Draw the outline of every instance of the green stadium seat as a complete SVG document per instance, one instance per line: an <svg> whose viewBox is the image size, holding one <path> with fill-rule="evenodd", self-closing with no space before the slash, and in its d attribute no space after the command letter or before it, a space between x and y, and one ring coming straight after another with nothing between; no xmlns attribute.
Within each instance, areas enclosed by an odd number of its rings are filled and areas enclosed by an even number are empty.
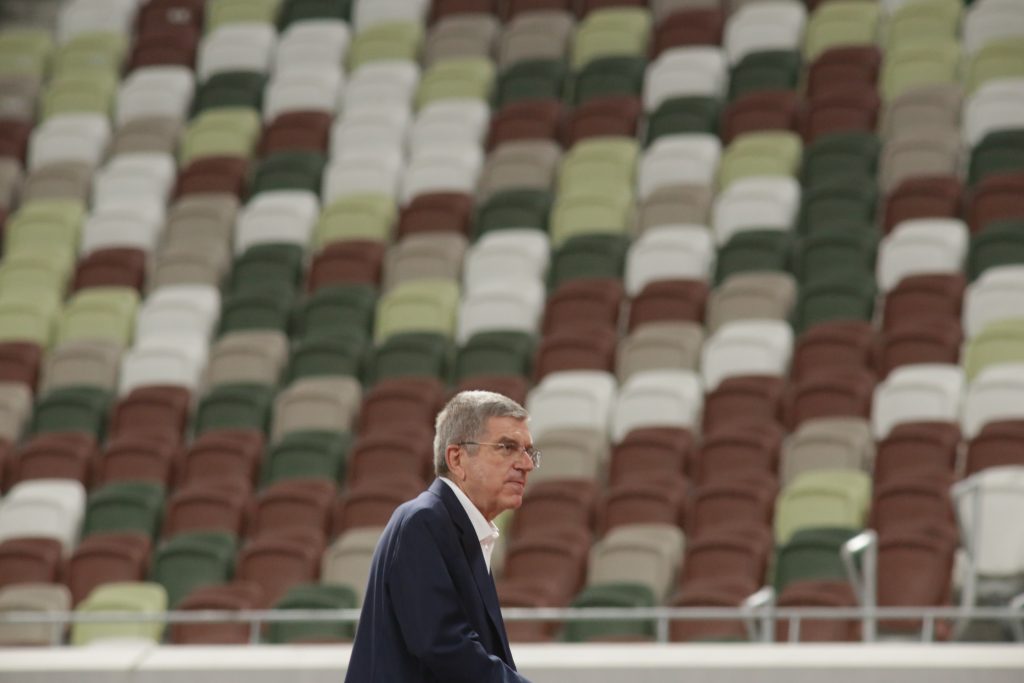
<svg viewBox="0 0 1024 683"><path fill-rule="evenodd" d="M849 273L839 277L832 277L801 283L793 316L794 331L798 334L818 323L837 320L871 320L876 293L873 272L860 273L858 278L851 278Z"/></svg>
<svg viewBox="0 0 1024 683"><path fill-rule="evenodd" d="M74 609L79 614L114 612L131 613L151 617L165 612L169 606L165 589L160 584L145 582L112 582L99 585ZM160 619L148 619L119 622L77 622L71 627L70 644L77 646L87 645L95 641L114 639L145 639L157 644L161 641L165 625Z"/></svg>
<svg viewBox="0 0 1024 683"><path fill-rule="evenodd" d="M881 10L877 3L864 3L853 0L834 0L818 7L810 16L805 32L803 50L804 57L809 62L830 48L855 45L873 45L877 42Z"/></svg>
<svg viewBox="0 0 1024 683"><path fill-rule="evenodd" d="M421 109L430 103L446 99L475 99L489 101L495 76L495 68L493 62L484 57L466 57L442 60L434 65L424 74L415 98L416 108Z"/></svg>
<svg viewBox="0 0 1024 683"><path fill-rule="evenodd" d="M716 98L699 96L686 96L665 99L648 118L645 143L649 145L662 136L691 133L717 133L720 111L720 104Z"/></svg>
<svg viewBox="0 0 1024 683"><path fill-rule="evenodd" d="M235 107L212 109L198 113L190 122L183 135L179 155L180 168L184 168L193 160L205 157L217 156L240 157L247 158L252 155L259 137L262 125L257 107L244 107Z"/></svg>
<svg viewBox="0 0 1024 683"><path fill-rule="evenodd" d="M992 80L1024 77L1024 46L1018 38L995 40L986 44L971 57L968 63L966 81L966 90L968 94L972 93L984 84Z"/></svg>
<svg viewBox="0 0 1024 683"><path fill-rule="evenodd" d="M43 28L17 27L7 26L0 34L0 75L30 75L42 78L47 70L54 45L52 32Z"/></svg>
<svg viewBox="0 0 1024 683"><path fill-rule="evenodd" d="M381 380L398 377L424 376L435 377L447 382L452 365L455 351L451 336L432 332L393 333L367 353L365 370L366 384L373 384Z"/></svg>
<svg viewBox="0 0 1024 683"><path fill-rule="evenodd" d="M789 131L746 132L736 137L729 145L722 157L718 173L719 188L725 189L736 180L752 176L767 175L798 176L802 155L802 142L798 135Z"/></svg>
<svg viewBox="0 0 1024 683"><path fill-rule="evenodd" d="M874 273L875 255L878 242L878 234L872 229L860 230L839 224L834 224L816 230L802 239L796 251L794 262L794 273L800 282L814 281L848 272L850 276L855 278L864 273Z"/></svg>
<svg viewBox="0 0 1024 683"><path fill-rule="evenodd" d="M158 536L162 521L165 493L163 485L150 481L120 481L107 484L91 492L88 498L82 528L82 537L95 533L124 532L140 532L154 539Z"/></svg>
<svg viewBox="0 0 1024 683"><path fill-rule="evenodd" d="M270 415L270 408L273 398L274 388L260 385L246 384L226 384L214 387L200 400L195 417L195 433L200 434L207 431L223 429L255 429L266 432Z"/></svg>
<svg viewBox="0 0 1024 683"><path fill-rule="evenodd" d="M806 580L846 580L846 575L840 552L843 545L860 531L856 529L848 528L812 527L800 528L792 534L788 541L778 547L773 568L773 587L778 595L791 583Z"/></svg>
<svg viewBox="0 0 1024 683"><path fill-rule="evenodd" d="M574 70L582 69L593 61L608 57L626 56L643 58L646 54L652 20L649 10L645 8L633 7L611 7L594 10L578 25L571 51L571 65Z"/></svg>
<svg viewBox="0 0 1024 683"><path fill-rule="evenodd" d="M968 278L972 281L988 268L1004 265L1017 265L1024 264L1024 224L1020 221L995 221L987 226L984 231L971 236L965 267Z"/></svg>
<svg viewBox="0 0 1024 683"><path fill-rule="evenodd" d="M253 22L275 24L281 0L209 0L205 6L205 29L208 33L227 24Z"/></svg>
<svg viewBox="0 0 1024 683"><path fill-rule="evenodd" d="M549 215L553 199L552 193L546 190L518 189L501 191L492 194L478 209L475 224L477 237L494 230L525 228L534 228L547 232Z"/></svg>
<svg viewBox="0 0 1024 683"><path fill-rule="evenodd" d="M95 436L98 441L102 441L112 397L109 391L100 387L86 386L71 386L58 388L49 391L39 399L33 413L32 426L32 433L49 433L82 432Z"/></svg>
<svg viewBox="0 0 1024 683"><path fill-rule="evenodd" d="M631 186L625 185L595 183L593 187L582 190L561 193L555 203L550 219L550 230L552 246L556 248L575 236L593 234L609 234L626 235L630 230L633 205L633 191Z"/></svg>
<svg viewBox="0 0 1024 683"><path fill-rule="evenodd" d="M801 54L794 50L768 50L752 52L746 55L730 70L729 100L735 100L749 93L766 91L795 90L798 84L802 65Z"/></svg>
<svg viewBox="0 0 1024 683"><path fill-rule="evenodd" d="M568 72L565 63L559 60L543 59L534 59L514 63L502 72L498 77L495 88L494 103L495 109L499 109L508 103L535 99L561 100Z"/></svg>
<svg viewBox="0 0 1024 683"><path fill-rule="evenodd" d="M29 299L9 298L5 295L0 297L0 341L23 341L35 343L45 348L52 342L54 328L59 309L59 303L56 297L49 300L41 298Z"/></svg>
<svg viewBox="0 0 1024 683"><path fill-rule="evenodd" d="M625 258L630 242L629 237L625 235L580 235L569 239L553 253L549 276L548 289L553 292L563 283L576 279L610 278L621 279L624 268Z"/></svg>
<svg viewBox="0 0 1024 683"><path fill-rule="evenodd" d="M304 151L281 151L272 154L261 161L255 169L251 186L251 194L263 192L283 190L305 190L319 195L321 184L321 177L326 161L326 156L320 152Z"/></svg>
<svg viewBox="0 0 1024 683"><path fill-rule="evenodd" d="M269 448L262 471L263 485L268 486L282 480L301 478L324 479L339 483L344 477L346 457L352 443L352 435L346 432L310 431L294 431L286 434L276 443Z"/></svg>
<svg viewBox="0 0 1024 683"><path fill-rule="evenodd" d="M453 373L455 382L477 375L515 375L529 378L532 368L532 360L536 344L536 338L529 333L512 331L477 332L458 350Z"/></svg>
<svg viewBox="0 0 1024 683"><path fill-rule="evenodd" d="M224 109L247 109L257 111L262 107L263 93L267 83L267 75L258 72L240 71L227 71L214 74L198 86L193 103L193 115Z"/></svg>
<svg viewBox="0 0 1024 683"><path fill-rule="evenodd" d="M323 209L314 231L313 240L315 249L319 249L331 242L356 239L388 242L398 213L394 199L386 195L364 194L346 196L331 203Z"/></svg>
<svg viewBox="0 0 1024 683"><path fill-rule="evenodd" d="M566 624L563 638L567 642L584 642L606 640L653 640L656 635L654 620L589 620L587 621L571 621ZM589 586L579 593L573 601L570 607L579 608L635 608L656 606L655 597L649 587L641 584L619 583L610 583Z"/></svg>
<svg viewBox="0 0 1024 683"><path fill-rule="evenodd" d="M111 112L118 85L117 72L79 70L68 74L56 77L48 83L42 98L41 112L43 119L60 114L71 114L94 113L109 116Z"/></svg>
<svg viewBox="0 0 1024 683"><path fill-rule="evenodd" d="M115 75L120 74L129 44L129 35L110 32L81 33L60 46L52 56L52 70L55 75L62 76L87 72L105 72Z"/></svg>
<svg viewBox="0 0 1024 683"><path fill-rule="evenodd" d="M878 202L877 185L873 178L865 177L858 180L850 178L817 185L803 192L797 229L800 234L806 236L828 228L839 226L852 230L871 230L874 223L875 210Z"/></svg>
<svg viewBox="0 0 1024 683"><path fill-rule="evenodd" d="M354 330L338 332L323 336L310 336L298 339L293 345L284 383L289 384L300 378L339 375L359 378L362 374L363 360L368 342L368 335Z"/></svg>
<svg viewBox="0 0 1024 683"><path fill-rule="evenodd" d="M817 186L838 182L860 182L874 178L877 172L878 162L881 150L881 142L876 134L862 132L833 133L820 136L805 148L801 173L801 182L805 189L812 189Z"/></svg>
<svg viewBox="0 0 1024 683"><path fill-rule="evenodd" d="M231 271L227 288L231 294L253 293L267 291L297 291L301 284L305 254L302 246L295 244L276 244L269 243L252 245L236 258Z"/></svg>
<svg viewBox="0 0 1024 683"><path fill-rule="evenodd" d="M267 289L230 294L223 301L218 329L218 334L246 330L272 330L287 331L291 314L292 291L286 290L275 290Z"/></svg>
<svg viewBox="0 0 1024 683"><path fill-rule="evenodd" d="M299 304L296 310L293 330L294 336L300 339L315 337L333 337L340 334L363 333L369 336L373 329L373 319L378 290L372 286L354 284L321 287Z"/></svg>
<svg viewBox="0 0 1024 683"><path fill-rule="evenodd" d="M646 63L645 58L629 56L606 56L591 61L574 75L570 82L571 88L567 98L571 103L577 106L593 99L619 95L639 96L642 92Z"/></svg>
<svg viewBox="0 0 1024 683"><path fill-rule="evenodd" d="M357 595L353 589L345 585L329 584L301 584L292 587L273 607L280 610L332 610L357 608ZM354 624L324 621L290 621L273 623L268 627L267 638L268 642L280 644L310 642L350 641L354 636Z"/></svg>
<svg viewBox="0 0 1024 683"><path fill-rule="evenodd" d="M459 288L456 282L443 279L424 279L399 284L379 298L377 305L374 340L378 345L394 334L412 332L423 332L436 333L451 339L454 335L459 297Z"/></svg>
<svg viewBox="0 0 1024 683"><path fill-rule="evenodd" d="M959 45L954 36L934 36L929 38L895 46L886 53L879 81L880 90L883 100L890 101L901 94L920 86L944 83L954 83L958 81L961 52Z"/></svg>
<svg viewBox="0 0 1024 683"><path fill-rule="evenodd" d="M798 530L818 527L844 528L858 531L864 528L871 499L871 476L860 470L814 470L801 473L779 494L774 521L774 536L778 544L784 544L791 540Z"/></svg>
<svg viewBox="0 0 1024 683"><path fill-rule="evenodd" d="M27 202L9 219L4 231L4 256L8 257L25 248L39 247L44 250L52 250L58 245L65 245L73 251L77 251L81 227L86 217L86 205L80 201L67 199L38 199Z"/></svg>
<svg viewBox="0 0 1024 683"><path fill-rule="evenodd" d="M279 26L282 31L293 23L307 20L326 19L338 19L348 22L350 19L353 0L285 0L279 16Z"/></svg>
<svg viewBox="0 0 1024 683"><path fill-rule="evenodd" d="M348 70L353 73L361 65L376 61L417 61L424 35L422 26L412 22L390 22L372 25L356 33L352 41L348 54Z"/></svg>
<svg viewBox="0 0 1024 683"><path fill-rule="evenodd" d="M195 589L205 586L225 583L232 578L238 541L232 533L221 531L200 531L180 533L164 541L154 550L150 580L162 585L167 592L169 607L173 609Z"/></svg>
<svg viewBox="0 0 1024 683"><path fill-rule="evenodd" d="M989 323L974 337L967 342L962 362L966 379L970 383L981 371L990 366L1002 363L1024 363L1024 313L1021 318L999 320Z"/></svg>
<svg viewBox="0 0 1024 683"><path fill-rule="evenodd" d="M746 230L735 233L719 251L716 263L715 282L719 284L734 274L763 271L787 272L791 266L793 242L790 232L775 230Z"/></svg>
<svg viewBox="0 0 1024 683"><path fill-rule="evenodd" d="M139 292L131 287L92 287L80 291L71 297L61 314L57 324L56 343L80 340L92 339L114 342L126 348L130 345L133 338L136 314L139 304Z"/></svg>
<svg viewBox="0 0 1024 683"><path fill-rule="evenodd" d="M1020 128L999 130L987 134L972 150L968 171L968 182L972 187L990 175L1007 172L1024 171L1024 125Z"/></svg>

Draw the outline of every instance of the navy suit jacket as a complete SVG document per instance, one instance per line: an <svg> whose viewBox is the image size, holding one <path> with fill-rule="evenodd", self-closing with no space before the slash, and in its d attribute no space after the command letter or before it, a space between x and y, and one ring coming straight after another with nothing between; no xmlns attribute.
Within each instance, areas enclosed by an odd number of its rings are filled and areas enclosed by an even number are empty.
<svg viewBox="0 0 1024 683"><path fill-rule="evenodd" d="M393 514L374 552L367 590L345 680L350 683L529 683L515 671L492 577L487 571L477 535L461 503L446 483L438 479L418 497L401 505Z"/></svg>

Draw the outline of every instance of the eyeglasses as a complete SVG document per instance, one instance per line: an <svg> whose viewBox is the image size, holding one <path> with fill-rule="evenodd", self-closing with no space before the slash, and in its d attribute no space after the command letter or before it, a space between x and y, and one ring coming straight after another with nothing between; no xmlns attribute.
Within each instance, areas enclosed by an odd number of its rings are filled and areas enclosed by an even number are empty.
<svg viewBox="0 0 1024 683"><path fill-rule="evenodd" d="M541 464L541 453L537 448L523 446L515 442L486 442L464 441L456 444L462 446L467 445L486 446L490 446L494 448L504 456L509 457L523 453L529 457L535 468L539 468Z"/></svg>

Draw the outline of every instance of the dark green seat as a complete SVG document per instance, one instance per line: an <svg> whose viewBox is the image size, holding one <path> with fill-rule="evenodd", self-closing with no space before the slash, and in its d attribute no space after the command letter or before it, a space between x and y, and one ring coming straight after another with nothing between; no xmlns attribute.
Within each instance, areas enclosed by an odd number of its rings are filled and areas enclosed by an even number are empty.
<svg viewBox="0 0 1024 683"><path fill-rule="evenodd" d="M263 73L243 71L220 72L211 76L198 87L193 107L193 116L207 110L222 108L245 108L257 110L261 109L264 88L268 77Z"/></svg>
<svg viewBox="0 0 1024 683"><path fill-rule="evenodd" d="M145 481L118 481L107 484L91 493L88 498L82 529L82 537L95 533L120 532L141 532L155 539L158 535L162 521L165 493L164 487L157 482Z"/></svg>
<svg viewBox="0 0 1024 683"><path fill-rule="evenodd" d="M801 173L801 183L806 190L821 185L848 182L858 183L875 178L882 144L875 133L857 131L830 134L819 137L805 148Z"/></svg>
<svg viewBox="0 0 1024 683"><path fill-rule="evenodd" d="M549 216L553 200L552 192L546 190L526 189L497 191L483 203L478 210L475 224L477 237L492 230L523 228L534 228L547 232Z"/></svg>
<svg viewBox="0 0 1024 683"><path fill-rule="evenodd" d="M447 337L439 334L426 332L395 333L368 352L366 366L366 384L372 384L383 379L398 377L423 376L436 377L447 383L455 353L453 341Z"/></svg>
<svg viewBox="0 0 1024 683"><path fill-rule="evenodd" d="M851 179L817 185L802 194L797 230L800 234L805 236L820 230L839 226L851 229L870 229L874 224L875 213L878 201L876 182L871 177L855 182Z"/></svg>
<svg viewBox="0 0 1024 683"><path fill-rule="evenodd" d="M154 552L150 579L164 586L168 595L168 607L173 608L192 591L203 586L225 583L232 578L238 542L234 535L221 531L203 531L177 534L161 543Z"/></svg>
<svg viewBox="0 0 1024 683"><path fill-rule="evenodd" d="M878 240L876 230L850 229L842 224L818 229L798 242L794 267L794 273L800 282L813 281L848 271L853 278L865 273L873 273Z"/></svg>
<svg viewBox="0 0 1024 683"><path fill-rule="evenodd" d="M312 337L333 337L338 335L362 332L369 336L372 332L377 296L376 288L368 285L353 284L336 286L322 287L302 301L295 312L294 335L300 339Z"/></svg>
<svg viewBox="0 0 1024 683"><path fill-rule="evenodd" d="M293 344L284 383L289 384L299 378L337 375L361 377L364 357L369 340L368 335L354 329L325 336L312 336L300 339Z"/></svg>
<svg viewBox="0 0 1024 683"><path fill-rule="evenodd" d="M453 381L457 382L475 375L514 375L529 377L531 373L532 360L537 340L529 333L513 331L476 332L458 351L455 364Z"/></svg>
<svg viewBox="0 0 1024 683"><path fill-rule="evenodd" d="M214 387L200 400L195 419L195 428L196 434L215 429L257 429L266 431L275 389L267 386L250 384L222 384Z"/></svg>
<svg viewBox="0 0 1024 683"><path fill-rule="evenodd" d="M293 586L287 592L272 608L279 610L324 610L353 609L358 607L356 593L348 585L322 584L301 584ZM354 624L327 621L291 622L276 622L269 625L266 639L272 643L349 640L354 639L355 631Z"/></svg>
<svg viewBox="0 0 1024 683"><path fill-rule="evenodd" d="M1016 220L995 221L986 226L985 230L971 237L966 263L967 276L972 281L988 268L1005 265L1024 265L1024 221Z"/></svg>
<svg viewBox="0 0 1024 683"><path fill-rule="evenodd" d="M656 635L655 621L651 620L589 620L587 621L567 621L563 639L568 642L585 642L605 639L654 639ZM608 583L589 586L581 591L573 601L571 607L578 608L630 608L655 606L655 597L649 587L641 584L623 583Z"/></svg>
<svg viewBox="0 0 1024 683"><path fill-rule="evenodd" d="M766 230L745 230L735 233L719 251L716 266L715 282L720 283L733 274L760 271L787 271L791 268L792 236L788 231Z"/></svg>
<svg viewBox="0 0 1024 683"><path fill-rule="evenodd" d="M615 95L625 95L640 96L647 62L643 57L624 56L611 56L591 60L574 75L569 101L577 106L592 99Z"/></svg>
<svg viewBox="0 0 1024 683"><path fill-rule="evenodd" d="M283 332L287 330L291 313L292 292L287 289L237 293L227 296L223 302L218 329L218 334L246 330L278 330Z"/></svg>
<svg viewBox="0 0 1024 683"><path fill-rule="evenodd" d="M870 272L856 274L846 273L801 283L793 317L794 330L798 334L816 324L836 320L858 320L871 321L876 293L874 274Z"/></svg>
<svg viewBox="0 0 1024 683"><path fill-rule="evenodd" d="M110 392L103 388L91 386L71 386L50 390L36 404L32 418L32 433L63 432L84 432L94 435L98 442L102 442L107 420L107 412L112 399Z"/></svg>
<svg viewBox="0 0 1024 683"><path fill-rule="evenodd" d="M265 243L250 246L234 261L228 284L228 293L258 292L287 290L294 291L299 287L303 275L304 251L301 245Z"/></svg>
<svg viewBox="0 0 1024 683"><path fill-rule="evenodd" d="M268 486L282 480L301 478L313 478L339 482L344 478L346 457L352 444L352 435L348 433L312 430L289 432L270 448L262 469L263 485Z"/></svg>
<svg viewBox="0 0 1024 683"><path fill-rule="evenodd" d="M1024 171L1024 128L999 130L989 133L972 149L967 180L972 187L989 175L999 173Z"/></svg>
<svg viewBox="0 0 1024 683"><path fill-rule="evenodd" d="M717 133L719 124L720 104L716 98L697 96L666 98L648 118L645 144L649 145L659 137L668 135L690 133Z"/></svg>
<svg viewBox="0 0 1024 683"><path fill-rule="evenodd" d="M323 170L326 163L326 157L323 153L314 151L280 151L272 154L261 161L256 168L251 185L252 195L267 191L286 190L304 190L319 195Z"/></svg>
<svg viewBox="0 0 1024 683"><path fill-rule="evenodd" d="M854 529L822 527L820 528L806 528L796 531L787 543L777 548L773 570L773 585L777 595L787 586L795 581L810 580L843 580L846 576L840 553L842 545L860 531Z"/></svg>
<svg viewBox="0 0 1024 683"><path fill-rule="evenodd" d="M350 19L353 0L286 0L280 12L278 19L278 25L282 32L292 23L306 20L325 19L338 19L348 22Z"/></svg>
<svg viewBox="0 0 1024 683"><path fill-rule="evenodd" d="M496 110L509 103L528 100L561 100L568 69L562 60L535 59L516 62L504 70L498 77L494 97L494 106Z"/></svg>
<svg viewBox="0 0 1024 683"><path fill-rule="evenodd" d="M732 67L730 74L729 99L734 100L745 94L762 91L781 90L794 90L797 85L801 68L801 57L798 51L782 50L771 50L750 53L743 57L739 63Z"/></svg>
<svg viewBox="0 0 1024 683"><path fill-rule="evenodd" d="M565 282L576 279L610 278L621 279L623 273L625 258L630 242L629 236L614 234L574 235L553 253L549 275L548 290L553 291Z"/></svg>

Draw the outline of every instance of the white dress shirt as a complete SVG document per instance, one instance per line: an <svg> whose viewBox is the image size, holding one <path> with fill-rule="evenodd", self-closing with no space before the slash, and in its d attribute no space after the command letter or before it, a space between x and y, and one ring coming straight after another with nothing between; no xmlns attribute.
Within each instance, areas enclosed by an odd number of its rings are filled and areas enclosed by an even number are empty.
<svg viewBox="0 0 1024 683"><path fill-rule="evenodd" d="M479 541L488 572L491 570L491 556L500 533L498 527L492 522L488 521L466 494L452 481L446 477L440 477L453 491L465 510L473 526Z"/></svg>

